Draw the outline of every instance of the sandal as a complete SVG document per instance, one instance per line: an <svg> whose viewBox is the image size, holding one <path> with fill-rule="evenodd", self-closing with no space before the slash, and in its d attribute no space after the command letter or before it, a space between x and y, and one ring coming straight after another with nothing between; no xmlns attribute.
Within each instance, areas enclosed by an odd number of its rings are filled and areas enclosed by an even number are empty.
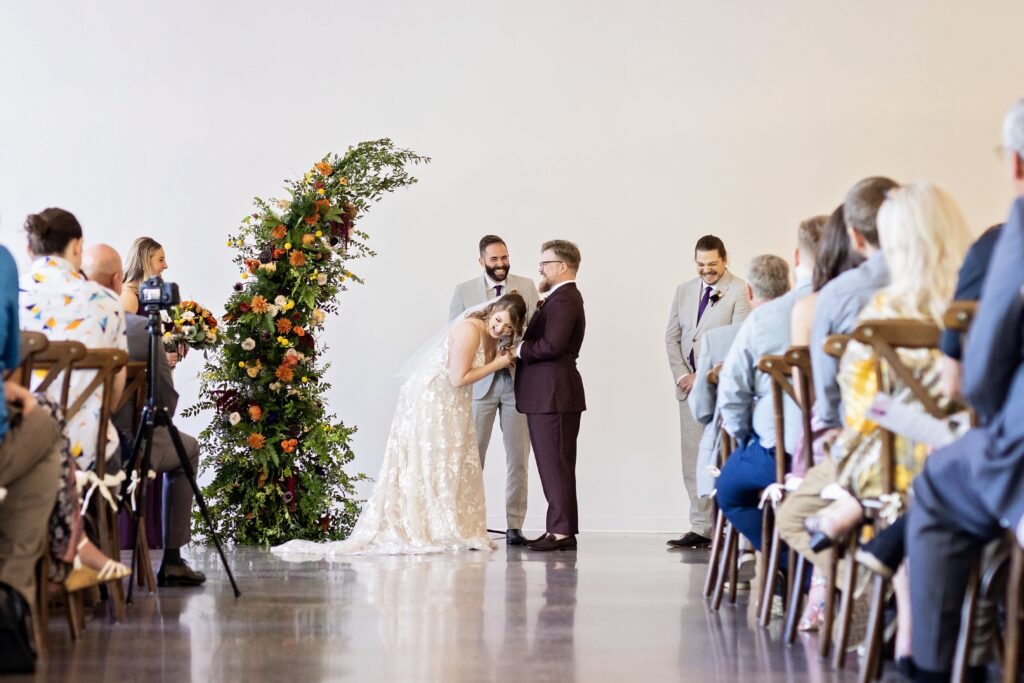
<svg viewBox="0 0 1024 683"><path fill-rule="evenodd" d="M80 554L76 553L72 570L63 583L64 588L69 594L86 588L121 579L128 576L132 573L130 569L122 563L109 558L99 570L83 565ZM78 546L79 551L89 543L89 538L84 535Z"/></svg>

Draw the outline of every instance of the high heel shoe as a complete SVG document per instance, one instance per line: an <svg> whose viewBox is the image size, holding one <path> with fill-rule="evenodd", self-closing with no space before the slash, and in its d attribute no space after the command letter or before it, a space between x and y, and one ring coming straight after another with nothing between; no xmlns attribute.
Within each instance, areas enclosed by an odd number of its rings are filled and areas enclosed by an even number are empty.
<svg viewBox="0 0 1024 683"><path fill-rule="evenodd" d="M100 569L96 570L83 564L80 554L76 554L73 564L73 569L64 581L63 586L68 593L74 592L129 576L132 572L126 565L109 558ZM89 539L84 536L77 548L81 550L89 543Z"/></svg>
<svg viewBox="0 0 1024 683"><path fill-rule="evenodd" d="M805 518L803 524L804 528L810 535L809 547L812 552L822 552L834 546L836 541L824 531L822 518L817 516L813 516Z"/></svg>

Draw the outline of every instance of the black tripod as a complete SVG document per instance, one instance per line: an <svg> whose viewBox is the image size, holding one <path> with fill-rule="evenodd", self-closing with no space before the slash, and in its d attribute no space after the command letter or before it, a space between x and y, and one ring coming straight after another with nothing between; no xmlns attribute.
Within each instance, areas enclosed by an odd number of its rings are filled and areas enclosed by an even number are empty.
<svg viewBox="0 0 1024 683"><path fill-rule="evenodd" d="M146 492L151 464L152 437L156 427L167 428L181 465L182 470L190 483L210 536L214 542L236 598L241 595L211 520L206 503L177 430L166 407L156 405L158 378L156 357L158 353L162 353L160 305L145 303L144 308L148 315L147 331L149 339L149 351L147 361L147 396L131 454L126 469L132 472L141 452L142 456L138 484L138 499L133 531L132 567L137 568L139 525L144 523L146 504ZM127 602L132 603L134 581L129 581Z"/></svg>

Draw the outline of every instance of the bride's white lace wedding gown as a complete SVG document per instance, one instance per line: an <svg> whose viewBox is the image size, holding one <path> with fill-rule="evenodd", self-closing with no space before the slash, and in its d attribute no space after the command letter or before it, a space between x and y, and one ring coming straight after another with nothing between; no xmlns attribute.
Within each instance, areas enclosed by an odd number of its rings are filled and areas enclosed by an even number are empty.
<svg viewBox="0 0 1024 683"><path fill-rule="evenodd" d="M315 558L343 554L418 554L473 549L491 549L496 546L488 539L482 473L472 414L472 384L454 389L449 382L448 359L450 335L446 336L401 386L380 472L373 490L350 536L345 541L322 543L294 540L272 549L275 554ZM472 368L486 364L482 341L474 356Z"/></svg>

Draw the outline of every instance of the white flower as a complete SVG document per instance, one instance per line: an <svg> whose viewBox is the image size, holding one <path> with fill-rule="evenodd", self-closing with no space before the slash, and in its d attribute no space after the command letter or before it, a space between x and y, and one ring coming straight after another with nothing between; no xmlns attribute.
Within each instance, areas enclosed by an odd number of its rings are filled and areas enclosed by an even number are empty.
<svg viewBox="0 0 1024 683"><path fill-rule="evenodd" d="M251 338L246 338L241 344L241 348L246 351L252 351L255 347L255 341Z"/></svg>
<svg viewBox="0 0 1024 683"><path fill-rule="evenodd" d="M327 275L323 273L319 273L316 280L318 285L322 286L326 284L328 280Z"/></svg>
<svg viewBox="0 0 1024 683"><path fill-rule="evenodd" d="M283 307L287 305L288 301L286 297L282 295L278 295L274 300L274 304L279 307Z"/></svg>
<svg viewBox="0 0 1024 683"><path fill-rule="evenodd" d="M237 425L241 421L241 417L238 412L234 412L230 414L228 419L232 426Z"/></svg>
<svg viewBox="0 0 1024 683"><path fill-rule="evenodd" d="M259 269L265 270L269 273L275 273L276 271L277 265L274 261L269 263L264 263L260 264Z"/></svg>
<svg viewBox="0 0 1024 683"><path fill-rule="evenodd" d="M194 312L192 311L187 311L182 314L182 319L186 321L190 321L194 319L196 317Z"/></svg>
<svg viewBox="0 0 1024 683"><path fill-rule="evenodd" d="M272 304L268 304L268 313L272 318L277 316L280 312L280 307L276 305Z"/></svg>
<svg viewBox="0 0 1024 683"><path fill-rule="evenodd" d="M280 209L287 209L291 206L291 201L286 199L278 199L274 201Z"/></svg>
<svg viewBox="0 0 1024 683"><path fill-rule="evenodd" d="M281 387L282 386L280 382L274 382L270 384L269 383L268 388L273 391L276 392L280 391Z"/></svg>
<svg viewBox="0 0 1024 683"><path fill-rule="evenodd" d="M326 317L326 312L319 308L315 308L312 312L311 317L314 323L318 325L324 321Z"/></svg>

